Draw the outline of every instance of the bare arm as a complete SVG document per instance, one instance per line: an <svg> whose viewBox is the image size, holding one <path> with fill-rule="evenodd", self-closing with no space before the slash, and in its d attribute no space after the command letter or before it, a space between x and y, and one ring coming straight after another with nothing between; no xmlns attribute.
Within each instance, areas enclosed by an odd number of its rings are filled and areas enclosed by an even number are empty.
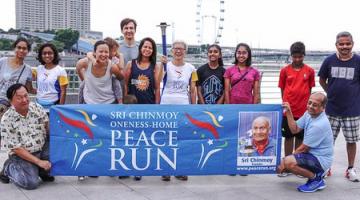
<svg viewBox="0 0 360 200"><path fill-rule="evenodd" d="M155 102L156 104L160 104L160 84L161 80L160 77L161 69L159 65L157 63L155 66L154 72L155 86L154 84L155 98Z"/></svg>
<svg viewBox="0 0 360 200"><path fill-rule="evenodd" d="M65 105L66 95L67 84L65 85L60 86L60 91L61 89L60 94L60 99L59 104L63 105L64 103Z"/></svg>
<svg viewBox="0 0 360 200"><path fill-rule="evenodd" d="M32 81L26 81L25 85L28 90L31 94L36 94L37 92L36 88L33 88L32 83Z"/></svg>
<svg viewBox="0 0 360 200"><path fill-rule="evenodd" d="M221 97L218 99L216 103L219 104L224 104L225 94L223 93Z"/></svg>
<svg viewBox="0 0 360 200"><path fill-rule="evenodd" d="M257 81L255 81L254 84L253 93L254 91L254 96L253 103L255 104L259 104L260 102L260 84L259 80Z"/></svg>
<svg viewBox="0 0 360 200"><path fill-rule="evenodd" d="M231 87L230 84L230 80L229 78L225 78L225 85L224 83L225 90L224 94L225 96L225 100L224 104L229 104L230 102L230 91Z"/></svg>
<svg viewBox="0 0 360 200"><path fill-rule="evenodd" d="M190 90L191 104L196 104L196 93L197 95L196 88L196 81L191 81L190 86Z"/></svg>
<svg viewBox="0 0 360 200"><path fill-rule="evenodd" d="M205 104L204 97L203 99L202 93L201 86L197 86L197 91L199 102L199 104Z"/></svg>
<svg viewBox="0 0 360 200"><path fill-rule="evenodd" d="M326 79L321 78L320 77L319 82L324 91L327 92L328 88L328 84Z"/></svg>
<svg viewBox="0 0 360 200"><path fill-rule="evenodd" d="M294 154L305 153L309 152L310 148L311 147L306 146L308 145L302 144L294 151Z"/></svg>
<svg viewBox="0 0 360 200"><path fill-rule="evenodd" d="M50 162L46 160L42 160L33 155L29 152L23 148L21 147L17 148L12 150L15 154L21 158L30 162L46 170L49 170L51 168L51 164Z"/></svg>
<svg viewBox="0 0 360 200"><path fill-rule="evenodd" d="M121 69L115 64L116 65L112 65L111 69L111 73L116 76L117 79L120 80L124 79L124 74L123 69Z"/></svg>
<svg viewBox="0 0 360 200"><path fill-rule="evenodd" d="M81 81L83 81L85 76L84 74L86 69L87 69L88 63L88 58L83 58L79 60L76 65L76 71Z"/></svg>
<svg viewBox="0 0 360 200"><path fill-rule="evenodd" d="M284 110L285 108L286 118L287 116L288 125L290 129L290 130L293 134L297 134L298 133L302 130L301 128L297 126L296 121L294 119L293 115L291 111L290 106L288 102L284 102L283 105Z"/></svg>

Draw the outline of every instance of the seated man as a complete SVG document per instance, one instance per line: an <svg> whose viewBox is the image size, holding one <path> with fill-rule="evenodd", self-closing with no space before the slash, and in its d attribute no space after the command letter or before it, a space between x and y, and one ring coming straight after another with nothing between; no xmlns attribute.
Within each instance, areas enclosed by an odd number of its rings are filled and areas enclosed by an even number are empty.
<svg viewBox="0 0 360 200"><path fill-rule="evenodd" d="M48 150L48 125L49 119L42 107L34 103L30 103L27 88L22 84L17 83L9 87L7 91L7 97L12 105L4 115L1 120L1 134L2 140L1 147L6 150L8 150L9 158L5 161L3 170L1 171L0 180L4 183L9 183L10 180L19 187L26 189L34 189L38 187L40 182L39 177L44 181L54 181L54 177L49 176L48 172L51 168L51 164L48 160L49 155Z"/></svg>
<svg viewBox="0 0 360 200"><path fill-rule="evenodd" d="M275 154L275 141L270 139L269 137L271 132L271 127L270 120L268 117L260 116L256 118L255 118L252 124L252 144L255 150L253 154L253 156L274 156Z"/></svg>
<svg viewBox="0 0 360 200"><path fill-rule="evenodd" d="M326 172L330 168L333 158L333 136L331 127L328 119L324 111L327 100L326 96L322 93L318 92L312 94L309 99L307 105L307 110L299 120L295 122L288 102L284 102L283 106L286 112L289 128L293 134L299 133L302 130L304 130L304 138L303 142L295 151L292 155L285 157L278 168L278 172L281 173L286 169L294 174L303 176L308 178L306 184L299 186L298 190L302 192L314 192L325 188L326 186L323 178Z"/></svg>

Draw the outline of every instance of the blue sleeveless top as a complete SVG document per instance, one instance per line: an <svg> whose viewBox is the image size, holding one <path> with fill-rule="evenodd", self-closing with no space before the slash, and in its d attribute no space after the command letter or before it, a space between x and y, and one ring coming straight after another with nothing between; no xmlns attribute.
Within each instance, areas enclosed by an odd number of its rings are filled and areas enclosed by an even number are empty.
<svg viewBox="0 0 360 200"><path fill-rule="evenodd" d="M135 58L132 62L131 68L131 72L128 85L128 93L136 96L139 105L140 104L155 104L155 92L154 88L155 86L154 71L155 67L152 63L147 69L144 70L139 68L137 64Z"/></svg>

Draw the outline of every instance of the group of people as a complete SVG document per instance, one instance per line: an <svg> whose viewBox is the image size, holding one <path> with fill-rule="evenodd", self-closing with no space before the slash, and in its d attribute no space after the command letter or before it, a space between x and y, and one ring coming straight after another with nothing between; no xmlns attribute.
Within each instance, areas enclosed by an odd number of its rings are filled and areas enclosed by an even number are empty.
<svg viewBox="0 0 360 200"><path fill-rule="evenodd" d="M79 103L88 104L119 104L123 103L156 104L259 104L261 73L253 66L250 46L242 42L236 46L233 65L225 68L222 58L221 47L216 44L210 45L207 50L208 62L197 69L185 60L187 44L179 39L173 42L171 52L173 57L170 61L164 56L157 62L157 50L155 41L147 36L138 43L134 40L138 23L133 19L127 18L122 20L120 26L124 39L120 44L108 37L95 43L93 51L77 62L76 70L82 83L79 94ZM348 162L346 177L353 182L359 181L354 166L356 143L359 139L360 105L356 103L360 94L360 57L351 51L354 43L350 32L340 32L336 38L337 53L326 58L319 71L320 83L327 95L319 92L310 93L315 84L315 70L303 63L305 55L305 45L301 42L295 42L290 48L292 63L281 69L279 82L285 115L283 121L282 133L285 139L284 148L285 156L279 167L279 176L286 176L291 173L307 177L307 183L298 187L299 192L312 192L325 188L324 176L331 175L330 169L333 156L333 143L341 128L347 142ZM6 111L1 120L1 147L8 150L9 156L0 174L0 180L5 183L11 181L18 186L27 189L35 189L39 184L39 176L44 181L54 181L54 177L47 174L52 165L48 160L48 114L46 109L53 105L65 103L68 80L65 69L58 65L60 58L54 45L47 43L40 47L37 58L41 64L34 70L24 63L24 58L30 50L30 44L26 39L20 38L14 43L15 57L0 59L0 105L2 111ZM270 132L270 122L265 118L257 118L253 123L254 146L264 147L256 153L261 156L266 155L270 152L265 148L270 142L264 131ZM30 102L28 93L36 94L36 104ZM184 175L175 178L186 181L188 177ZM163 176L162 181L170 181L170 176ZM32 87L32 80L36 80L36 88ZM142 180L138 175L134 180ZM161 81L163 83L162 92L160 85Z"/></svg>

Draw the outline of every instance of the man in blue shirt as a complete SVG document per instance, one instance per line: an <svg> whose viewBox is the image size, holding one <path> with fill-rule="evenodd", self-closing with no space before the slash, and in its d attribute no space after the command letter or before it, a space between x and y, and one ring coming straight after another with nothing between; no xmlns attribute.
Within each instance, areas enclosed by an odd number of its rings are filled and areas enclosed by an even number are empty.
<svg viewBox="0 0 360 200"><path fill-rule="evenodd" d="M312 94L309 99L307 105L307 110L299 120L295 122L288 102L284 102L283 106L286 112L289 127L292 133L296 134L303 130L304 130L304 139L302 144L297 148L293 154L285 157L278 168L278 172L281 173L286 170L291 172L294 174L303 176L308 178L308 180L305 184L298 187L298 190L302 192L314 192L325 188L326 186L323 178L327 171L331 166L333 158L333 136L330 123L324 111L327 101L327 97L322 93L318 92Z"/></svg>
<svg viewBox="0 0 360 200"><path fill-rule="evenodd" d="M320 78L320 84L327 94L329 101L326 107L326 113L328 116L333 132L334 137L336 140L341 128L345 139L348 158L348 168L345 175L350 181L359 182L354 166L354 163L356 155L356 144L360 139L360 135L359 131L360 127L360 106L359 102L360 96L360 56L353 53L352 50L354 44L352 36L349 32L340 32L336 38L336 43L337 53L335 53L326 58L322 64L318 74Z"/></svg>

